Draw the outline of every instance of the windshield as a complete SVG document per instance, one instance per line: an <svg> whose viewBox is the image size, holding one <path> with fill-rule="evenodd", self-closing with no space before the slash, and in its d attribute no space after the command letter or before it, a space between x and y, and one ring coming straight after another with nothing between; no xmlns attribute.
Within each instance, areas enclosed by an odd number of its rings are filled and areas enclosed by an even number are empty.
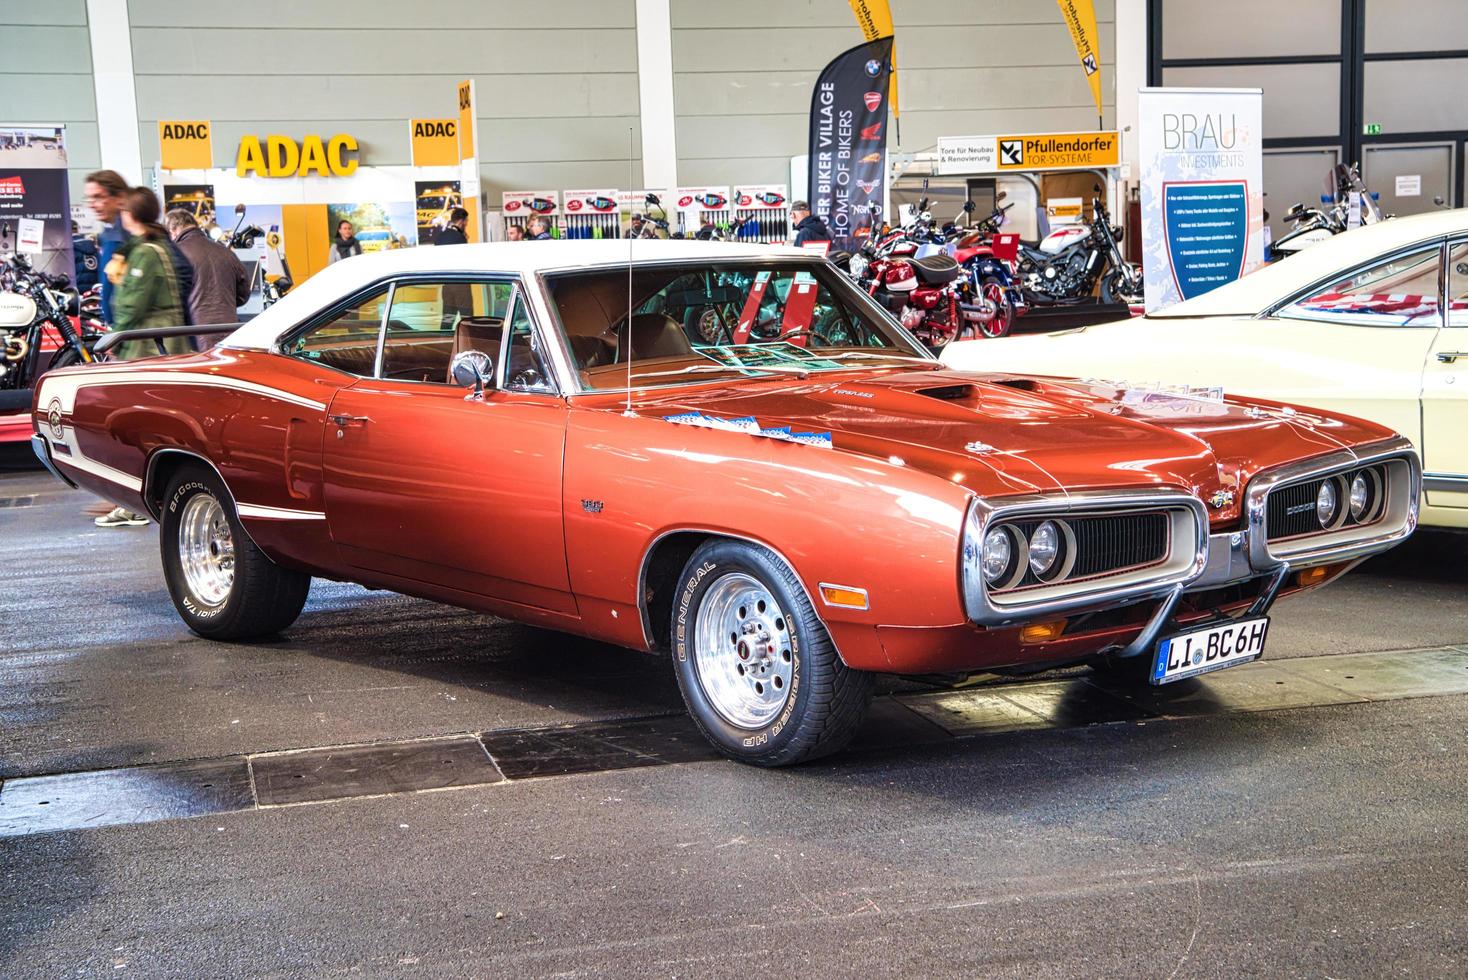
<svg viewBox="0 0 1468 980"><path fill-rule="evenodd" d="M629 282L627 266L546 276L546 283L583 387L593 391L628 387L630 353L632 387L656 386L722 377L796 375L861 366L901 365L933 357L832 266L817 263L750 260L635 267Z"/></svg>

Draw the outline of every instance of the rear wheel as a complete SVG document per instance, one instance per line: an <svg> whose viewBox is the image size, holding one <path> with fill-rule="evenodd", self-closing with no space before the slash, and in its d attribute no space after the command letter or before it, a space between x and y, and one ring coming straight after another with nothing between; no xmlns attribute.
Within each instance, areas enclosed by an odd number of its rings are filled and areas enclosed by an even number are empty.
<svg viewBox="0 0 1468 980"><path fill-rule="evenodd" d="M215 472L197 465L180 470L169 483L162 508L160 544L165 577L177 611L188 627L200 636L222 640L245 639L277 633L294 623L305 603L311 576L281 567L265 556L245 534L228 492Z"/></svg>
<svg viewBox="0 0 1468 980"><path fill-rule="evenodd" d="M985 338L999 338L1007 335L1012 327L1014 318L1014 310L1007 290L996 279L987 279L982 284L983 297L995 307L996 313L992 319L979 325L980 331Z"/></svg>
<svg viewBox="0 0 1468 980"><path fill-rule="evenodd" d="M739 541L713 540L698 548L684 568L672 614L673 659L677 679L689 712L710 742L730 758L765 767L805 762L840 750L854 735L872 696L873 674L846 668L798 579L782 560L765 548Z"/></svg>

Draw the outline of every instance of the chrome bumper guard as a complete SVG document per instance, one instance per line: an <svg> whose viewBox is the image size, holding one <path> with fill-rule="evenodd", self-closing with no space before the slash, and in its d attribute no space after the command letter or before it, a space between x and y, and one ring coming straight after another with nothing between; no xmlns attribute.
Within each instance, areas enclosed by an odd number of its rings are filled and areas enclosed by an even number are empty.
<svg viewBox="0 0 1468 980"><path fill-rule="evenodd" d="M34 433L31 438L31 446L35 454L44 467L54 477L66 485L75 489L76 485L59 471L51 458L49 445L43 437Z"/></svg>

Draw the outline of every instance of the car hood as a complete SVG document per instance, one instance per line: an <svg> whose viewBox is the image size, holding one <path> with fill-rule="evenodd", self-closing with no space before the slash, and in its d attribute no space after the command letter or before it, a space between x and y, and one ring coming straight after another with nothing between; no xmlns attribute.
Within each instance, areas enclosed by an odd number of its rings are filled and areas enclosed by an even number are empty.
<svg viewBox="0 0 1468 980"><path fill-rule="evenodd" d="M1160 486L1188 490L1207 498L1219 489L1236 489L1261 469L1389 437L1390 431L1370 423L1293 409L1270 402L1116 387L1103 382L1066 380L1014 374L978 374L935 370L853 374L794 382L786 379L704 387L637 399L638 414L664 418L694 411L724 419L753 417L762 427L831 434L831 451L857 454L899 466L916 467L985 495Z"/></svg>

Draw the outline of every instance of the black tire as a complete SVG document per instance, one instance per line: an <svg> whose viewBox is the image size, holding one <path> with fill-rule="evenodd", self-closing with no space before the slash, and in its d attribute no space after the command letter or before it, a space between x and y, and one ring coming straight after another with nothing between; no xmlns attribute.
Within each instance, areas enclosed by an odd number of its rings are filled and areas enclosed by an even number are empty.
<svg viewBox="0 0 1468 980"><path fill-rule="evenodd" d="M161 518L160 548L165 578L177 611L190 630L208 639L237 640L273 635L293 624L304 606L311 580L309 575L276 565L256 547L242 528L231 497L216 473L204 466L186 466L174 475L165 490ZM194 590L184 570L180 546L181 525L192 500L206 495L217 504L228 527L233 558L231 578L223 597L216 602ZM201 501L199 507L206 507L209 501Z"/></svg>
<svg viewBox="0 0 1468 980"><path fill-rule="evenodd" d="M1103 304L1124 303L1130 304L1142 302L1142 296L1130 288L1123 270L1114 268L1103 277L1100 292L1100 300Z"/></svg>
<svg viewBox="0 0 1468 980"><path fill-rule="evenodd" d="M81 355L75 347L64 347L56 352L52 357L47 367L48 372L82 363Z"/></svg>
<svg viewBox="0 0 1468 980"><path fill-rule="evenodd" d="M673 663L678 682L690 714L707 739L725 755L738 761L768 767L800 763L840 751L856 733L872 697L874 674L848 668L841 660L802 585L785 563L766 548L740 541L717 539L704 543L691 557L681 575L672 612ZM782 657L786 646L791 656L786 662L791 679L785 687L785 699L777 714L761 725L739 725L716 707L701 673L699 650L700 617L713 615L706 601L723 582L741 581L736 576L753 580L774 599L784 621L779 638L787 642L770 647L772 657Z"/></svg>

